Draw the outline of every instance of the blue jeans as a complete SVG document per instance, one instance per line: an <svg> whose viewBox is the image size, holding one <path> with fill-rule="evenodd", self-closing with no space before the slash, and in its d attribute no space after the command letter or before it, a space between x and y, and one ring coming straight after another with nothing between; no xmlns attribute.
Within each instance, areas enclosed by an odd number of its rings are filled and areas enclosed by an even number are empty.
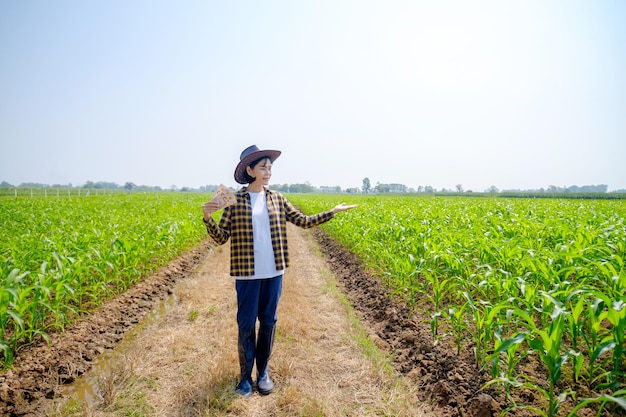
<svg viewBox="0 0 626 417"><path fill-rule="evenodd" d="M255 329L257 317L262 326L274 326L277 320L277 307L282 291L282 274L273 278L265 279L243 280L236 280L236 287L238 307L237 316L238 329Z"/></svg>

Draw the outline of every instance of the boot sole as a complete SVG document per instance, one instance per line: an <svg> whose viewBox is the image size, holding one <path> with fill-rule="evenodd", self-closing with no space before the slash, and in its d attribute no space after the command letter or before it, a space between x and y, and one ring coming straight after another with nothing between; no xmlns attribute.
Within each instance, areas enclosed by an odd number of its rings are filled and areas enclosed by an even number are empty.
<svg viewBox="0 0 626 417"><path fill-rule="evenodd" d="M269 379L260 384L265 386L265 390L259 386L258 380L256 386L256 387L260 395L269 395L274 389L274 383L268 378Z"/></svg>

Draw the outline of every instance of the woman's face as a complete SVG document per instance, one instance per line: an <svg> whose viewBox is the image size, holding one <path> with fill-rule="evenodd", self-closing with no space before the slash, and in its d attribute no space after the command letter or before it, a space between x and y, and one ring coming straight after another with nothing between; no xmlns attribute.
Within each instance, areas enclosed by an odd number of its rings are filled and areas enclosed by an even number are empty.
<svg viewBox="0 0 626 417"><path fill-rule="evenodd" d="M247 172L250 177L254 178L254 181L250 184L264 185L264 186L268 185L272 174L272 161L268 158L264 158L257 163L254 167L249 166L246 168Z"/></svg>

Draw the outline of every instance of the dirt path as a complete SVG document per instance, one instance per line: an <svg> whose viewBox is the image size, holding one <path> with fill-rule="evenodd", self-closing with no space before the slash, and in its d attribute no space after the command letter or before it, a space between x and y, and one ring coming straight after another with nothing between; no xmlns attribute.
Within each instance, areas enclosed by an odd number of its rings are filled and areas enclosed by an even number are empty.
<svg viewBox="0 0 626 417"><path fill-rule="evenodd" d="M228 275L228 245L215 249L189 277L179 282L174 291L177 301L158 322L136 333L132 341L123 342L123 352L109 362L105 371L96 376L87 374L101 394L88 405L71 398L77 395L54 400L39 399L39 406L24 415L77 416L103 416L132 415L159 416L239 415L244 416L377 416L382 415L405 416L431 416L420 403L410 380L401 376L389 365L390 361L374 348L364 329L337 288L335 279L309 231L289 228L292 264L284 276L284 290L280 305L275 348L271 363L272 376L276 384L276 391L268 396L254 395L246 400L233 394L238 372L236 348L235 298L234 283Z"/></svg>

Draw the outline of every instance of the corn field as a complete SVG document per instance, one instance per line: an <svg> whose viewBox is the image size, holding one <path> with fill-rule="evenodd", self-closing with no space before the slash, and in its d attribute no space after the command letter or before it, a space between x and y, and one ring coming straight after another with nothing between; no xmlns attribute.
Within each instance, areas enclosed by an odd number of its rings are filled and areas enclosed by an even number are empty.
<svg viewBox="0 0 626 417"><path fill-rule="evenodd" d="M19 347L39 337L48 339L48 333L53 329L61 330L83 313L91 311L108 298L121 293L156 269L202 240L206 235L201 223L203 195L162 193L158 194L125 194L79 197L0 198L0 266L0 360L5 368L11 364Z"/></svg>
<svg viewBox="0 0 626 417"><path fill-rule="evenodd" d="M522 389L531 390L544 399L545 407L514 402L511 408L526 408L539 416L557 416L564 398L575 398L576 404L570 415L589 405L600 411L626 407L626 266L626 200L589 200L319 195L291 194L288 198L308 213L323 211L340 202L359 203L359 208L342 214L322 227L357 256L397 294L406 299L413 310L423 312L429 319L430 330L437 343L450 343L455 350L472 349L476 366L491 375L488 385L509 393ZM209 196L189 193L121 194L105 195L0 198L0 361L7 368L21 346L38 338L47 339L50 331L64 328L83 313L91 311L108 298L121 293L150 273L206 237L200 206ZM546 378L539 380L525 373L521 364L532 355L541 363ZM582 397L576 394L583 391L594 394Z"/></svg>
<svg viewBox="0 0 626 417"><path fill-rule="evenodd" d="M290 198L307 212L323 210L341 201L359 204L359 208L336 218L322 227L357 255L398 294L404 297L416 311L421 309L430 319L430 326L434 339L451 342L459 353L465 347L473 349L476 366L489 372L492 378L488 385L500 387L506 393L519 389L532 390L546 401L544 409L524 404L513 404L511 408L527 408L540 416L556 416L563 400L570 395L579 402L571 414L591 403L599 408L626 407L626 356L625 352L626 314L626 201L430 197L360 196L335 196L315 197L300 195ZM528 355L535 355L546 370L545 381L533 380L520 365ZM576 398L581 386L597 395L586 398Z"/></svg>

